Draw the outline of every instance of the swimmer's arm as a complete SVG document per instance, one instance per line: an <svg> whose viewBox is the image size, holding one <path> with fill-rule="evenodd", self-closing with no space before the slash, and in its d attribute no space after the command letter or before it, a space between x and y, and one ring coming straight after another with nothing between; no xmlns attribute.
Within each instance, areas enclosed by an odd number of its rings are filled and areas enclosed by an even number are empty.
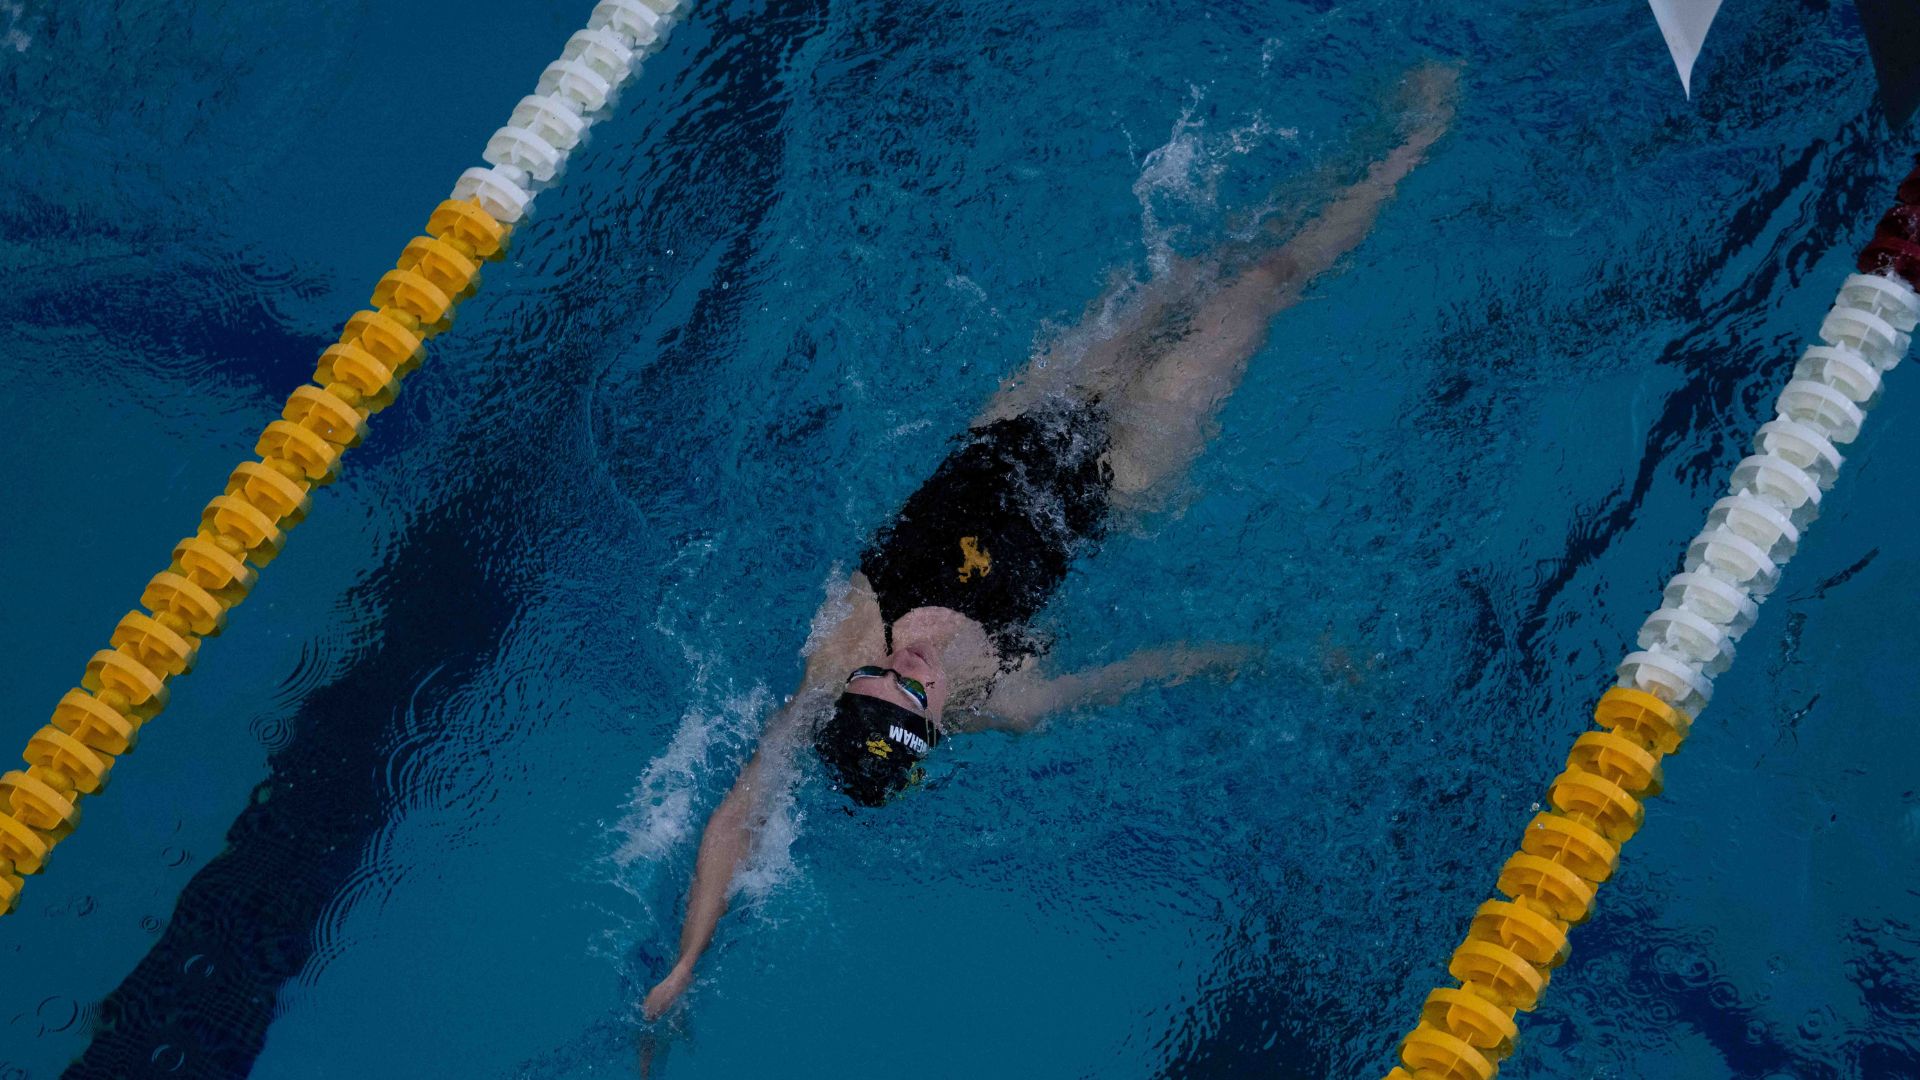
<svg viewBox="0 0 1920 1080"><path fill-rule="evenodd" d="M856 572L850 581L849 609L837 623L826 623L832 604L815 618L817 644L809 652L801 686L769 724L754 755L710 819L702 835L675 967L648 995L643 1006L647 1019L655 1018L672 1005L691 983L694 966L711 943L717 924L726 911L736 873L750 851L765 820L764 794L775 780L768 758L793 744L808 701L824 689L839 685L862 648L870 650L879 634L877 605L865 577Z"/></svg>
<svg viewBox="0 0 1920 1080"><path fill-rule="evenodd" d="M855 667L873 662L887 653L884 624L875 591L863 571L855 570L848 575L842 588L829 587L830 598L813 617L808 643L804 648L805 670L796 698L805 693L839 687Z"/></svg>
<svg viewBox="0 0 1920 1080"><path fill-rule="evenodd" d="M643 1010L649 1020L665 1011L690 985L695 964L710 944L717 924L727 909L733 878L752 846L763 819L760 801L767 779L766 758L771 740L766 739L711 817L703 833L689 895L686 918L679 941L679 955L672 972L648 993ZM793 711L791 706L773 723L777 726Z"/></svg>
<svg viewBox="0 0 1920 1080"><path fill-rule="evenodd" d="M1028 732L1047 716L1078 708L1114 705L1149 684L1176 685L1197 675L1212 674L1231 679L1254 654L1251 648L1228 645L1179 645L1140 650L1119 662L1049 678L1028 667L1001 680L965 727Z"/></svg>

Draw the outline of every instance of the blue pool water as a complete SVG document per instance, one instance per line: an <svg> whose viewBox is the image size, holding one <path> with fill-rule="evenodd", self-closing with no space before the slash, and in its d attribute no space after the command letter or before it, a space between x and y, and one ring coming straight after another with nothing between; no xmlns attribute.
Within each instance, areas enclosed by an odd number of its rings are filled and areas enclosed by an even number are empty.
<svg viewBox="0 0 1920 1080"><path fill-rule="evenodd" d="M1907 165L1907 138L1885 130L1852 5L1771 0L1728 6L1684 100L1644 4L1040 0L705 0L627 93L313 513L0 931L0 1077L573 1077L635 1074L638 997L669 962L699 828L782 695L823 592L1007 374L1060 336L1110 284L1221 242L1267 202L1312 204L1316 176L1352 177L1403 69L1429 56L1465 64L1459 121L1356 254L1278 321L1180 498L1080 564L1044 620L1063 670L1176 639L1250 643L1267 656L1230 686L1196 681L1056 722L1038 736L953 739L927 793L854 816L809 773L783 808L678 1022L653 1035L657 1076L1377 1077L1649 607ZM489 2L168 4L11 0L0 4L0 392L6 415L2 744L22 745L364 293L592 5ZM1899 371L1783 587L1755 628L1504 1072L1529 1077L1920 1077L1920 798L1913 789L1920 519L1905 464L1920 456L1920 394Z"/></svg>

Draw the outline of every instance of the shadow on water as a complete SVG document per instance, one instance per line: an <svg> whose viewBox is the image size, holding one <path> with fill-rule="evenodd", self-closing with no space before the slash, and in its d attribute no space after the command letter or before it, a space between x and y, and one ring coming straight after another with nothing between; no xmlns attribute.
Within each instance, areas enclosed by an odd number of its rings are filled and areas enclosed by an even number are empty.
<svg viewBox="0 0 1920 1080"><path fill-rule="evenodd" d="M445 509L422 517L390 561L364 588L381 597L387 613L381 642L361 654L343 678L308 695L290 725L291 739L270 760L269 773L229 832L227 848L189 881L163 934L127 979L101 1004L96 1038L66 1075L77 1077L126 1077L173 1072L176 1054L194 1076L245 1076L262 1045L281 983L297 974L315 950L317 923L342 883L350 878L388 813L381 754L397 711L404 711L426 674L439 667L439 676L418 692L417 715L443 716L442 704L490 655L511 617L516 597L497 583L461 539L468 522ZM448 601L460 604L459 618L449 618Z"/></svg>

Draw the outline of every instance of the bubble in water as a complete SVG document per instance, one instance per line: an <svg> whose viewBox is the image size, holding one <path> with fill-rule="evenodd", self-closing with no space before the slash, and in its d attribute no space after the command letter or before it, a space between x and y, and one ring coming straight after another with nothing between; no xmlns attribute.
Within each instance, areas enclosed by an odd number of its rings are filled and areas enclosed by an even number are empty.
<svg viewBox="0 0 1920 1080"><path fill-rule="evenodd" d="M1818 1041L1826 1035L1831 1025L1832 1017L1826 1008L1817 1008L1807 1013L1798 1026L1798 1032L1802 1038L1808 1041Z"/></svg>
<svg viewBox="0 0 1920 1080"><path fill-rule="evenodd" d="M59 903L48 905L47 912L50 916L71 915L77 918L83 918L93 913L96 908L96 901L92 896L81 895Z"/></svg>
<svg viewBox="0 0 1920 1080"><path fill-rule="evenodd" d="M42 1035L64 1031L73 1026L80 1016L80 1008L77 1002L70 998L55 995L41 1001L35 1013Z"/></svg>

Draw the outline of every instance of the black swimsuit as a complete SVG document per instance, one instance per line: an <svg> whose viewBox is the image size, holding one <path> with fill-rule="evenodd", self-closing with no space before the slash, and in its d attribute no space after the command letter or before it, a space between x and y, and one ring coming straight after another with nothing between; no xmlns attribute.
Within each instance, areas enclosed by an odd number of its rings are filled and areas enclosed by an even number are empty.
<svg viewBox="0 0 1920 1080"><path fill-rule="evenodd" d="M1064 580L1071 560L1103 535L1113 476L1102 456L1109 446L1105 412L1097 404L1077 401L1054 404L971 430L861 556L861 568L874 588L890 645L892 623L915 607L938 606L954 610L982 624L1007 669L1043 648L1027 625Z"/></svg>

